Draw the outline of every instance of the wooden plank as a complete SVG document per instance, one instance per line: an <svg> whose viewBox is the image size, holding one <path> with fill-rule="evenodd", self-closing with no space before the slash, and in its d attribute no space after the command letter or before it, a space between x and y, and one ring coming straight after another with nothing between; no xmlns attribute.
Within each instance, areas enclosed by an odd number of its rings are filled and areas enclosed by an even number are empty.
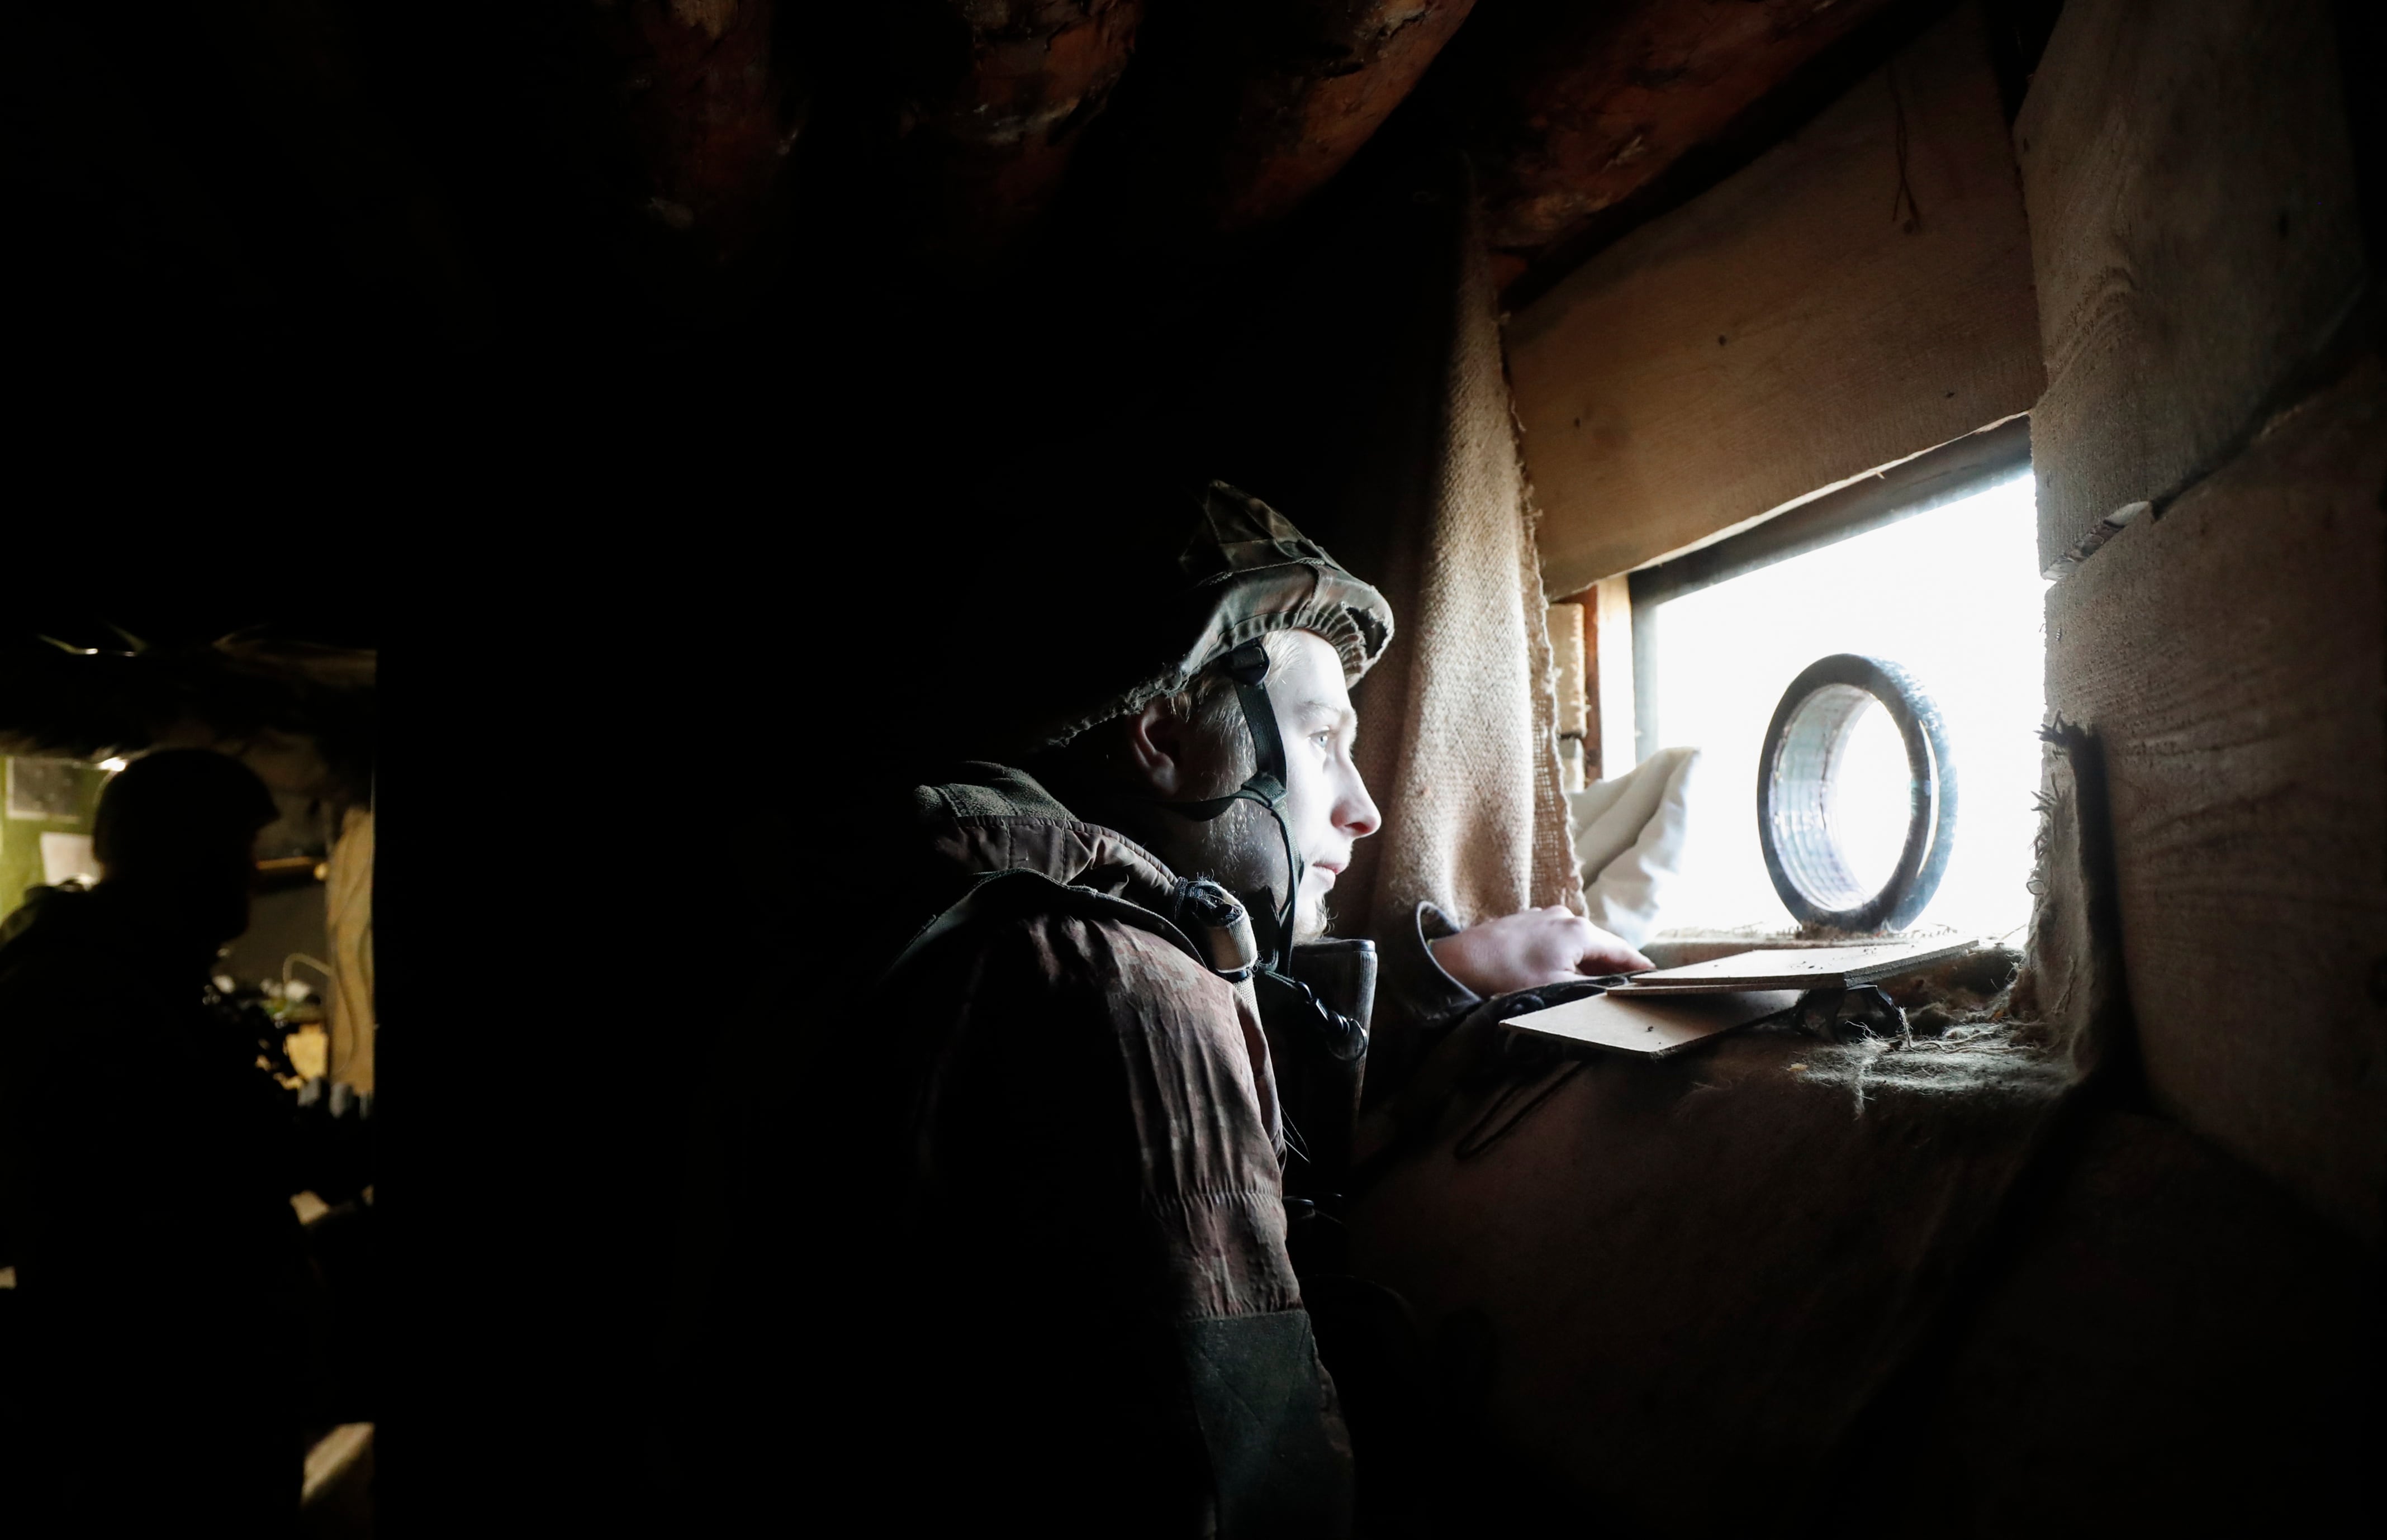
<svg viewBox="0 0 2387 1540"><path fill-rule="evenodd" d="M2123 957L2149 1084L2161 1108L2273 1175L2353 1234L2377 1243L2387 1180L2387 377L2375 359L2333 389L2284 418L2230 466L2181 497L2162 517L2137 520L2049 594L2049 704L2102 741L2107 780Z"/></svg>
<svg viewBox="0 0 2387 1540"><path fill-rule="evenodd" d="M1547 609L1547 628L1551 647L1556 729L1563 789L1570 790L1583 790L1587 781L1586 753L1597 751L1597 742L1591 736L1591 701L1587 672L1586 606L1578 602L1554 603Z"/></svg>
<svg viewBox="0 0 2387 1540"><path fill-rule="evenodd" d="M1623 775L1636 765L1633 636L1629 587L1624 577L1603 578L1592 590L1592 665L1596 671L1596 720L1593 726L1599 758L1591 772L1598 779Z"/></svg>
<svg viewBox="0 0 2387 1540"><path fill-rule="evenodd" d="M2028 408L2043 385L2027 228L1980 15L1964 6L1788 141L1697 200L1610 246L1513 320L1509 346L1525 455L1545 517L1538 535L1550 592L1568 593ZM1909 225L1902 185L1921 216Z"/></svg>
<svg viewBox="0 0 2387 1540"><path fill-rule="evenodd" d="M1572 602L1549 605L1547 612L1547 625L1552 649L1557 731L1560 737L1584 738L1587 730L1585 606Z"/></svg>
<svg viewBox="0 0 2387 1540"><path fill-rule="evenodd" d="M2051 564L2106 514L2137 500L2163 501L2212 468L2255 423L2280 383L2319 348L2366 278L2360 211L2329 0L2075 0L2065 8L2014 130L2031 228L2049 387L2033 418L2042 565Z"/></svg>

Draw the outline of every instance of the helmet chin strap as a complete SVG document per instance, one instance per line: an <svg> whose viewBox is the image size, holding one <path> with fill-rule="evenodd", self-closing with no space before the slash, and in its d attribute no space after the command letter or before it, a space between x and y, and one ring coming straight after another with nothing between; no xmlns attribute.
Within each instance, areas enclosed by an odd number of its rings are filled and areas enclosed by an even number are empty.
<svg viewBox="0 0 2387 1540"><path fill-rule="evenodd" d="M1269 663L1264 646L1257 639L1238 646L1226 659L1225 671L1234 683L1255 749L1256 771L1236 791L1207 801L1161 804L1192 820L1206 822L1222 815L1238 802L1251 802L1266 809L1278 825L1286 855L1288 888L1282 908L1268 918L1273 935L1255 935L1260 954L1249 976L1272 1040L1281 1021L1295 1041L1314 1045L1299 1052L1320 1053L1337 1064L1349 1064L1366 1054L1369 1035L1365 1024L1339 1014L1308 985L1290 974L1296 907L1305 869L1286 812L1286 756L1265 681ZM1288 1116L1285 1130L1290 1149L1306 1162L1310 1158Z"/></svg>
<svg viewBox="0 0 2387 1540"><path fill-rule="evenodd" d="M1263 971L1280 972L1289 956L1301 883L1306 868L1296 846L1284 806L1287 794L1285 752L1266 684L1269 660L1262 641L1255 638L1237 647L1226 659L1223 670L1233 682L1255 750L1255 773L1233 792L1211 800L1161 804L1195 822L1209 822L1222 815L1238 802L1251 802L1264 808L1275 820L1282 839L1287 864L1288 888L1279 913L1269 917L1275 934L1258 937L1263 953L1260 966Z"/></svg>

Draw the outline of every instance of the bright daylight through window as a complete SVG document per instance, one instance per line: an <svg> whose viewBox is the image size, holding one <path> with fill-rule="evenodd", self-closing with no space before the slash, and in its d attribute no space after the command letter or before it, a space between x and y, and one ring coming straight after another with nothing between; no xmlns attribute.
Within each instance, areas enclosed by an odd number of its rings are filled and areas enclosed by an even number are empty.
<svg viewBox="0 0 2387 1540"><path fill-rule="evenodd" d="M1972 496L1658 603L1650 619L1655 746L1689 745L1702 750L1695 786L1686 889L1665 917L1670 928L1788 928L1788 917L1768 877L1758 843L1754 789L1765 732L1785 690L1805 666L1831 653L1860 653L1901 665L1940 708L1960 791L1952 852L1937 895L1914 923L1996 937L2027 923L2042 713L2042 580L2036 557L2033 481L2027 471ZM1909 819L1905 749L1887 712L1869 704L1853 725L1833 786L1832 824L1855 877L1877 888L1896 865Z"/></svg>

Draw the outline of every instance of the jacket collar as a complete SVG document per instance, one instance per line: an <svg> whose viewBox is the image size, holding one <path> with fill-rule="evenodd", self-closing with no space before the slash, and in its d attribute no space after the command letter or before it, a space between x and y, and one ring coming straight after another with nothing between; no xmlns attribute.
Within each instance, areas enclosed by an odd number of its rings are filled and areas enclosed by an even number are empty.
<svg viewBox="0 0 2387 1540"><path fill-rule="evenodd" d="M1080 819L1028 774L1001 764L980 762L963 764L961 777L951 783L915 788L915 803L936 859L966 881L1000 872L1030 871L1066 887L1092 891L1145 911L1158 922L1152 926L1200 963L1204 957L1174 920L1181 883L1173 872L1151 852L1115 830ZM1272 1144L1282 1159L1286 1138L1269 1045L1249 980L1232 984L1255 1096ZM1241 938L1248 951L1248 930Z"/></svg>

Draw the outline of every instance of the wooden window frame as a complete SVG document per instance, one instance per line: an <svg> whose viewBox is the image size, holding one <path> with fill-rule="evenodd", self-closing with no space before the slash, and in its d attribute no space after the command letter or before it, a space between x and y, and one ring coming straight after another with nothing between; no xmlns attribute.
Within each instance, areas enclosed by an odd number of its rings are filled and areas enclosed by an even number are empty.
<svg viewBox="0 0 2387 1540"><path fill-rule="evenodd" d="M2030 467L2029 419L2018 415L1785 509L1748 527L1599 585L1623 587L1629 604L1629 630L1617 623L1613 600L1604 606L1598 631L1599 708L1604 727L1611 709L1633 725L1633 763L1637 764L1657 749L1654 609L1666 601L1968 497ZM1622 631L1630 636L1630 672L1610 660L1610 639ZM1630 704L1616 699L1611 680L1621 673L1630 679ZM1603 749L1618 744L1621 734L1603 733ZM1603 762L1602 776L1621 774L1623 770Z"/></svg>

